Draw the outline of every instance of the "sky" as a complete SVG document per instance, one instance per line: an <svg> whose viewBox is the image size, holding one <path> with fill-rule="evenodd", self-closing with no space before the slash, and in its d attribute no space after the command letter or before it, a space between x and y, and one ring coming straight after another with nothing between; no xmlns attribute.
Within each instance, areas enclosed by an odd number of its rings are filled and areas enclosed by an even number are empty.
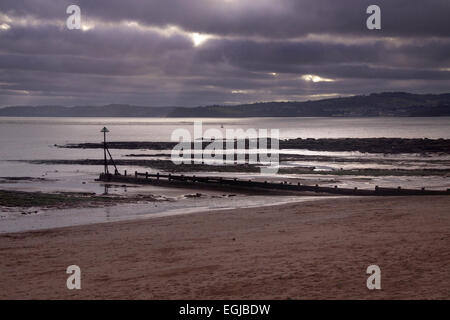
<svg viewBox="0 0 450 320"><path fill-rule="evenodd" d="M300 101L387 91L404 91L416 93L442 93L450 91L450 0L201 0L0 0L0 106L19 105L83 105L130 104L146 106L193 106L217 104L226 105L266 101ZM369 30L366 26L367 6L377 4L381 10L381 30ZM73 3L81 8L81 30L68 30L66 8Z"/></svg>

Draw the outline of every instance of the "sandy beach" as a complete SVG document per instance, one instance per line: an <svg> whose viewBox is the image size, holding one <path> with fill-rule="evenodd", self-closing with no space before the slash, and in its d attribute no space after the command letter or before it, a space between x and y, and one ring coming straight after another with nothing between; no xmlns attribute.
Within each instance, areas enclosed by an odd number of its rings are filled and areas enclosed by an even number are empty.
<svg viewBox="0 0 450 320"><path fill-rule="evenodd" d="M450 299L450 197L437 197L400 197L331 199L258 208L217 211L135 221L91 225L22 233L0 235L0 299L9 299L256 299ZM381 267L381 290L369 291L366 286L366 267L375 263ZM82 290L70 290L66 288L66 267L74 264L80 266Z"/></svg>

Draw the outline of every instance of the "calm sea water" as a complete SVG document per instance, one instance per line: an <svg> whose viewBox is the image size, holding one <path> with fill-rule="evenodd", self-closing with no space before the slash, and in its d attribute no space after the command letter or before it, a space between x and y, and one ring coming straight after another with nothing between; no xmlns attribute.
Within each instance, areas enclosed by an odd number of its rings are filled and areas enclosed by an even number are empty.
<svg viewBox="0 0 450 320"><path fill-rule="evenodd" d="M0 181L0 189L35 191L72 191L104 193L104 186L94 180L102 168L95 166L57 165L34 165L14 160L59 159L98 159L103 157L102 150L90 150L58 148L54 146L69 143L102 142L101 128L105 126L109 128L108 141L170 141L173 130L183 128L193 131L193 121L202 121L204 130L211 128L223 130L230 129L280 129L280 138L352 138L375 137L424 138L450 138L450 117L440 118L245 118L237 119L147 118L0 118L0 177L36 177L48 179L47 181L17 182ZM146 205L133 205L105 208L50 211L40 211L35 215L23 215L13 211L0 211L0 232L20 231L70 225L131 219L157 214L176 214L196 211L270 204L280 202L298 201L300 197L284 197L240 196L224 199L213 197L192 200L183 198L183 192L191 194L192 190L165 190L155 187L126 188L117 186L110 189L111 193L147 192L172 197L178 200L159 204L151 209ZM307 175L277 175L281 179L304 179L306 183L326 185L338 185L346 187L372 188L376 185L393 187L398 186L418 188L423 186L433 189L450 188L450 183L448 177L396 177L392 176L376 177L351 177ZM371 167L382 168L391 168L376 162L380 157L387 159L385 155L348 152L314 152L306 150L283 150L283 152L310 155L333 155L334 157L373 158L375 163L369 164L356 163L312 162L296 161L282 164L282 166L314 166L326 169ZM390 158L400 158L402 166L432 167L428 157L424 158L420 155L391 155ZM150 150L112 150L114 158L121 158L130 153L150 153ZM254 179L255 174L239 173L220 174ZM120 167L131 172L144 168ZM440 155L435 157L450 162L450 157Z"/></svg>
<svg viewBox="0 0 450 320"><path fill-rule="evenodd" d="M70 159L74 154L79 155L79 151L62 150L51 148L54 144L58 144L101 141L102 137L100 130L103 126L107 126L110 130L108 137L110 141L170 141L171 134L175 128L185 128L192 131L193 121L202 121L204 129L214 128L223 130L240 128L245 129L251 128L260 129L280 129L280 138L356 138L379 137L420 138L450 138L450 117L428 118L240 118L236 119L200 118L196 119L188 118L18 118L0 117L0 160L23 159L38 159L56 156Z"/></svg>
<svg viewBox="0 0 450 320"><path fill-rule="evenodd" d="M222 130L239 128L246 129L280 129L280 138L347 138L370 137L431 138L450 138L450 117L430 118L245 118L231 119L201 118L197 119L187 118L16 118L2 117L0 121L0 177L8 176L57 177L62 182L77 179L82 175L96 175L102 169L94 166L32 165L21 162L11 162L11 160L66 159L102 159L102 150L92 150L58 148L54 146L69 143L98 142L102 141L101 127L105 126L109 127L108 141L170 141L173 130L184 127L192 132L194 121L202 121L204 130L211 128ZM374 165L358 163L291 162L280 164L284 166L315 166L322 169L343 169L375 167ZM287 153L330 155L338 157L352 157L377 158L385 156L344 152L313 152L305 150L282 150ZM433 166L427 163L430 158L420 158L420 155L394 155L406 161L412 157L416 162L416 167ZM121 158L130 153L143 153L139 150L112 150L114 158ZM441 182L432 181L431 187L444 186ZM378 164L376 168L390 168L393 166ZM127 167L129 172L143 168ZM66 183L61 187L66 188L71 183ZM395 178L393 184L401 178ZM424 178L418 181L420 186ZM153 152L145 150L146 154ZM171 153L167 150L162 152ZM440 160L446 158L441 156Z"/></svg>

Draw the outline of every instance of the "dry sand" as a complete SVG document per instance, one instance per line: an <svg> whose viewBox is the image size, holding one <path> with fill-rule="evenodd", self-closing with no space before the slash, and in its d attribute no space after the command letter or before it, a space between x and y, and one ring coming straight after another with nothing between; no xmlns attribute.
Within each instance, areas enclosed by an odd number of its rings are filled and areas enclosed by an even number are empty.
<svg viewBox="0 0 450 320"><path fill-rule="evenodd" d="M58 299L63 298L90 299L118 298L125 299L314 299L378 299L383 298L406 299L450 299L450 197L437 197L402 197L327 199L318 201L278 206L194 214L136 221L93 225L35 232L0 235L0 298ZM66 287L66 267L73 264L80 265L82 272L82 289L69 291ZM374 263L381 267L381 290L369 291L366 287L366 267Z"/></svg>

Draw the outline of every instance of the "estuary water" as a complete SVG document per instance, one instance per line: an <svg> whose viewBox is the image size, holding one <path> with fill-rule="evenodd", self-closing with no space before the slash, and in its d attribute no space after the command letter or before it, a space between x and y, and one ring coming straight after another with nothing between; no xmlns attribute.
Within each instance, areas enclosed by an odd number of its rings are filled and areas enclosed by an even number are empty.
<svg viewBox="0 0 450 320"><path fill-rule="evenodd" d="M23 160L51 160L102 159L103 151L99 149L76 149L60 148L56 146L73 143L101 142L103 137L99 130L105 126L110 130L108 141L171 141L172 132L176 129L183 128L192 132L194 121L202 121L203 131L212 128L224 131L228 129L279 129L281 139L294 138L365 138L378 137L450 139L450 117L428 118L238 118L234 119L200 118L24 118L0 117L0 189L13 190L55 192L64 191L105 193L105 185L95 181L102 168L98 166L29 164ZM154 214L177 213L272 204L299 200L298 197L279 197L272 199L260 196L217 197L212 194L200 199L189 199L183 196L193 190L173 190L154 187L138 187L114 186L108 189L111 193L123 194L148 192L174 199L150 208L138 204L111 208L64 210L64 214L37 210L37 216L19 215L13 210L0 209L0 232L21 231L50 227L137 218ZM393 168L405 166L409 168L450 168L450 157L446 155L425 155L411 154L387 155L353 152L318 152L307 150L283 150L280 152L304 155L325 155L339 158L372 159L372 162L294 161L280 163L281 167L315 166L319 170L333 170L359 168ZM268 178L301 181L306 184L337 185L345 187L372 188L376 185L390 187L404 187L438 189L450 188L449 178L444 176L390 176L374 177L342 176L307 174L300 175L290 174L262 177L258 174L244 173L206 173L212 175L233 176L252 179ZM161 153L161 157L151 159L169 159L163 155L171 150L110 150L116 159L134 159L126 156L133 153ZM127 166L119 170L156 171L149 168ZM378 159L391 159L397 161L398 165L384 164ZM35 180L9 180L10 177L31 177Z"/></svg>

